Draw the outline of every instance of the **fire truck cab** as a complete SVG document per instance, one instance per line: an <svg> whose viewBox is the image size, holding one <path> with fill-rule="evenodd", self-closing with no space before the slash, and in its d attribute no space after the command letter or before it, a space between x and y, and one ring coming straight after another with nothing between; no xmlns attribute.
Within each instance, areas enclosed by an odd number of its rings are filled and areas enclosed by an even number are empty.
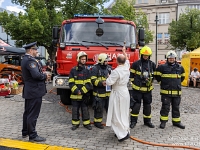
<svg viewBox="0 0 200 150"><path fill-rule="evenodd" d="M100 53L106 53L110 56L111 60L109 63L114 69L117 66L116 59L118 55L122 53L122 49L125 41L126 50L131 64L139 59L139 46L144 46L144 29L140 29L137 35L136 25L132 21L124 20L122 15L115 16L107 15L75 15L74 18L63 21L61 26L57 26L53 27L53 41L54 45L57 45L57 49L56 53L57 59L57 71L58 75L54 77L53 82L53 87L57 89L57 93L60 97L63 104L70 104L70 92L68 80L70 71L73 67L77 65L76 59L78 52L82 51L86 52L88 56L88 60L86 66L90 69L93 65L97 63L97 58Z"/></svg>

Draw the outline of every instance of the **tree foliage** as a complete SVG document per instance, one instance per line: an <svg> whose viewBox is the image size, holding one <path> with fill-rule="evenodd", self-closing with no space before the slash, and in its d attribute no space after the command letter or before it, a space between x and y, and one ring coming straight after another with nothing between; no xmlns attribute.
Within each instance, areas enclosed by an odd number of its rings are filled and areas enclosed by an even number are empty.
<svg viewBox="0 0 200 150"><path fill-rule="evenodd" d="M187 9L186 13L181 14L179 20L177 21L173 21L171 22L168 30L169 30L170 38L170 43L176 50L176 48L182 50L182 49L186 49L187 51L191 51L199 47L200 47L200 10L194 9Z"/></svg>
<svg viewBox="0 0 200 150"><path fill-rule="evenodd" d="M119 15L119 14L124 16L124 19L129 20L135 22L137 29L142 28L146 29L145 30L145 43L147 44L152 41L153 41L153 33L150 29L149 31L149 25L148 23L146 14L141 11L142 10L137 10L134 8L135 2L135 0L116 0L115 4L114 5L111 9L110 13L115 15Z"/></svg>
<svg viewBox="0 0 200 150"><path fill-rule="evenodd" d="M5 12L0 13L0 18L1 24L4 28L6 33L8 33L16 42L17 46L22 46L21 40L23 40L23 44L28 43L35 41L37 41L39 45L44 46L47 50L52 59L55 52L55 50L52 44L52 27L55 25L60 25L64 19L72 18L74 14L79 13L99 13L97 3L101 9L103 7L103 3L108 0L84 0L84 2L80 0L23 0L12 0L12 3L14 3L24 7L24 9L26 12L25 14L21 13L17 16L12 15L14 14L9 14ZM92 6L88 6L86 3L90 4Z"/></svg>

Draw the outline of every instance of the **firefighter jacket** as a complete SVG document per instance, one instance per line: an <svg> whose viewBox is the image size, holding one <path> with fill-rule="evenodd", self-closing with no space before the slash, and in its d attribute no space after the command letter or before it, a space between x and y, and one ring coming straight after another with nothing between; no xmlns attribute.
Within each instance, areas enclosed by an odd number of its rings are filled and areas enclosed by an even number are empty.
<svg viewBox="0 0 200 150"><path fill-rule="evenodd" d="M106 80L108 76L111 72L112 69L111 66L107 65L102 65L98 64L96 65L92 68L91 75L91 81L93 85L93 95L96 96L100 97L101 98L105 98L110 96L110 92L106 92L106 88L107 87L103 86L102 82Z"/></svg>
<svg viewBox="0 0 200 150"><path fill-rule="evenodd" d="M92 87L90 77L89 70L84 66L75 66L77 67L73 67L70 72L69 79L69 86L71 90L71 93L70 98L74 100L82 100L83 96L87 94L90 89L91 91ZM81 92L81 95L78 95L79 91Z"/></svg>
<svg viewBox="0 0 200 150"><path fill-rule="evenodd" d="M176 97L181 95L181 83L184 79L185 77L185 73L184 69L180 64L176 63L172 65L167 63L162 65L161 65L157 68L155 73L155 77L158 82L160 82L160 94L163 95L167 95L172 97Z"/></svg>
<svg viewBox="0 0 200 150"><path fill-rule="evenodd" d="M131 67L130 73L130 77L132 84L132 88L141 92L149 92L154 89L152 84L154 71L155 71L156 67L155 63L150 60L145 60L141 58L141 59L133 63Z"/></svg>

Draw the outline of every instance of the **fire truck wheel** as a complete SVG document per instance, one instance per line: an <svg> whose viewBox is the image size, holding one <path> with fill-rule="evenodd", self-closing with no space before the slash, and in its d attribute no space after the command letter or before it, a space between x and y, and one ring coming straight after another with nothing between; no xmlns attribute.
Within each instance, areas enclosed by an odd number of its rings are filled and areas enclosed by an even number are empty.
<svg viewBox="0 0 200 150"><path fill-rule="evenodd" d="M60 96L61 102L65 105L71 105L70 92L70 90L66 90L66 93L65 94L61 94Z"/></svg>

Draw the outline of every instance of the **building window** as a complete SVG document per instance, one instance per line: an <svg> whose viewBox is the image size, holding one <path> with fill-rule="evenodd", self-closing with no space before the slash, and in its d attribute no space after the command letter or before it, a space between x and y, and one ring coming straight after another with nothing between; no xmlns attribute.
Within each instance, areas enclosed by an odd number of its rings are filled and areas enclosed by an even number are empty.
<svg viewBox="0 0 200 150"><path fill-rule="evenodd" d="M141 4L142 2L142 0L138 0L138 4Z"/></svg>
<svg viewBox="0 0 200 150"><path fill-rule="evenodd" d="M164 41L165 39L164 44L168 45L166 44L169 44L169 40L170 36L168 33L164 33Z"/></svg>
<svg viewBox="0 0 200 150"><path fill-rule="evenodd" d="M158 17L159 21L158 24L168 24L169 22L169 13L160 13L159 15L158 13Z"/></svg>
<svg viewBox="0 0 200 150"><path fill-rule="evenodd" d="M144 3L148 3L148 0L144 0Z"/></svg>
<svg viewBox="0 0 200 150"><path fill-rule="evenodd" d="M162 44L162 33L158 33L157 36L157 42L158 44Z"/></svg>
<svg viewBox="0 0 200 150"><path fill-rule="evenodd" d="M148 3L148 0L137 0L138 4L147 3Z"/></svg>
<svg viewBox="0 0 200 150"><path fill-rule="evenodd" d="M200 11L200 5L189 5L189 9L199 9Z"/></svg>

